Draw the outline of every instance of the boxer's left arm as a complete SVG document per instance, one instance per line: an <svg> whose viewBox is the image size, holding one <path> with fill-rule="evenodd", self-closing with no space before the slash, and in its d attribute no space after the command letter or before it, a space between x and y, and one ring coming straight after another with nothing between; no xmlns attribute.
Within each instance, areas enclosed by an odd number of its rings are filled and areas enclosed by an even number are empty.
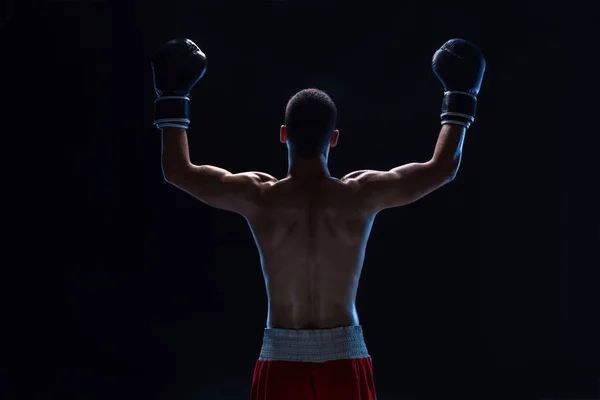
<svg viewBox="0 0 600 400"><path fill-rule="evenodd" d="M210 206L248 216L260 209L263 190L278 180L274 177L260 172L250 172L234 174L226 170L217 167L206 165L194 165L190 161L186 129L178 128L164 128L162 134L162 167L165 180L170 183L188 193Z"/></svg>

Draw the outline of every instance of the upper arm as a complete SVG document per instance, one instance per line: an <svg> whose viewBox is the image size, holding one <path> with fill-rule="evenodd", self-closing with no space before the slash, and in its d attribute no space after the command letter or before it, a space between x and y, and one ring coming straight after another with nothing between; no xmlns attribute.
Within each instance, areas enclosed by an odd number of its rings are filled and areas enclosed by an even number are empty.
<svg viewBox="0 0 600 400"><path fill-rule="evenodd" d="M273 176L259 172L248 172L234 174L226 170L217 167L205 165L198 166L192 165L174 174L165 177L170 183L187 192L208 205L217 208L238 213L246 216L257 210L260 205L264 188L278 181Z"/></svg>
<svg viewBox="0 0 600 400"><path fill-rule="evenodd" d="M385 209L409 204L423 197L453 179L456 172L457 166L453 165L444 165L432 161L424 163L412 163L401 166L388 171L371 171L367 170L359 171L347 175L341 179L355 187L355 192L360 204L368 211L377 212Z"/></svg>

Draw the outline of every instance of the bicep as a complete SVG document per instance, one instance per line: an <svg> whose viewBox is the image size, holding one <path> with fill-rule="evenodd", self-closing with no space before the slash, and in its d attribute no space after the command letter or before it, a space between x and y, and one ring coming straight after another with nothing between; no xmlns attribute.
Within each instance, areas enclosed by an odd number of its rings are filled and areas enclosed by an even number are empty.
<svg viewBox="0 0 600 400"><path fill-rule="evenodd" d="M431 162L425 163L412 163L401 166L388 171L365 171L355 177L356 193L360 203L369 211L376 212L389 208L407 205L421 198L447 183L453 178L452 168Z"/></svg>
<svg viewBox="0 0 600 400"><path fill-rule="evenodd" d="M212 166L204 165L199 166L193 165L171 178L169 182L188 193L209 206L242 214L250 213L257 204L260 197L261 185L266 181L266 177L251 173L234 174L224 169Z"/></svg>

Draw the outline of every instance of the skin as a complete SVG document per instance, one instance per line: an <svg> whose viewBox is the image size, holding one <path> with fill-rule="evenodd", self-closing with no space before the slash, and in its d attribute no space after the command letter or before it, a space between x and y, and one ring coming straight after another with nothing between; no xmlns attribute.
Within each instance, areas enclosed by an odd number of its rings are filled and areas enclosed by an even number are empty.
<svg viewBox="0 0 600 400"><path fill-rule="evenodd" d="M167 181L212 207L237 213L245 217L254 236L259 253L268 296L268 315L266 324L267 328L302 329L323 329L360 324L355 303L367 242L374 219L379 211L412 203L454 179L459 168L465 132L463 127L443 124L431 159L423 163L411 163L386 171L364 170L353 172L339 179L331 176L327 164L330 149L336 147L340 132L334 131L328 147L317 157L307 160L296 157L287 139L287 129L282 125L279 138L288 148L288 174L282 180L261 172L232 173L214 166L192 164L189 155L186 130L167 127L163 132L162 164L164 176Z"/></svg>

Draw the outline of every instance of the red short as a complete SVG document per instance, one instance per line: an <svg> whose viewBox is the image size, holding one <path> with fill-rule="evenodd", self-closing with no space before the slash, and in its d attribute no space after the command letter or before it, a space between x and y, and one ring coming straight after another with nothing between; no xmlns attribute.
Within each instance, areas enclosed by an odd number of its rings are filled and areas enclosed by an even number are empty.
<svg viewBox="0 0 600 400"><path fill-rule="evenodd" d="M251 393L251 400L375 400L376 396L371 357L335 360L320 363L285 361L258 360L255 367Z"/></svg>

